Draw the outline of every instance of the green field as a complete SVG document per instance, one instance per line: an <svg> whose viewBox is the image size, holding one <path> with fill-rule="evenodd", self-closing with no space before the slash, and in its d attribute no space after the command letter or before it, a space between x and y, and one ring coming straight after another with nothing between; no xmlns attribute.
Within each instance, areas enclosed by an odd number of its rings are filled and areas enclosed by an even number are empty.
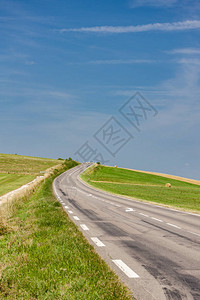
<svg viewBox="0 0 200 300"><path fill-rule="evenodd" d="M10 173L39 175L40 171L43 171L51 167L59 164L63 162L62 160L51 159L45 158L32 157L19 155L5 154L0 154L0 173L8 172Z"/></svg>
<svg viewBox="0 0 200 300"><path fill-rule="evenodd" d="M200 186L193 184L181 181L135 171L111 167L99 166L93 167L85 172L81 177L87 182L93 186L107 191L113 193L141 199L179 208L189 210L196 211L200 211ZM170 188L165 187L166 182L172 185Z"/></svg>
<svg viewBox="0 0 200 300"><path fill-rule="evenodd" d="M39 171L44 171L49 168L53 166L57 165L63 162L63 161L51 159L40 158L32 157L17 155L4 154L0 154L0 196L12 190L16 189L25 184L33 180L37 175L41 175Z"/></svg>
<svg viewBox="0 0 200 300"><path fill-rule="evenodd" d="M106 264L97 254L94 249L87 241L74 223L69 218L59 203L52 194L52 183L55 176L51 175L51 177L41 184L33 195L14 202L12 205L11 210L7 212L7 218L4 222L0 223L0 299L83 299L92 299L96 300L101 299L124 299L132 299L127 290ZM76 164L74 161L68 161L63 171Z"/></svg>
<svg viewBox="0 0 200 300"><path fill-rule="evenodd" d="M33 175L13 174L12 174L0 173L0 196L15 189L16 189L21 186L33 180L36 177Z"/></svg>

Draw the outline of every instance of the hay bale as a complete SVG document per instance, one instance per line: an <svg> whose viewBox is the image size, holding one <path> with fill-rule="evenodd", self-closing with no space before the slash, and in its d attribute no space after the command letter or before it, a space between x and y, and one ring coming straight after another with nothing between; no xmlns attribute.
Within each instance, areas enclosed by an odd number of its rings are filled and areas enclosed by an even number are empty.
<svg viewBox="0 0 200 300"><path fill-rule="evenodd" d="M115 168L117 168L117 165L115 165Z"/></svg>
<svg viewBox="0 0 200 300"><path fill-rule="evenodd" d="M166 187L171 187L171 184L170 183L166 183L165 186Z"/></svg>

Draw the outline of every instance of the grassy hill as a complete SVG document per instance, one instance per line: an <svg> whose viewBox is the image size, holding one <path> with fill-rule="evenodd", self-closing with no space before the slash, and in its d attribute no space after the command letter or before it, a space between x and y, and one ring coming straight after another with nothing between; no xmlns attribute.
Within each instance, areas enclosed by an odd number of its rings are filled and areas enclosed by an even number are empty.
<svg viewBox="0 0 200 300"><path fill-rule="evenodd" d="M46 171L44 170L63 162L59 160L42 158L33 157L17 155L7 154L0 154L0 196L25 184L29 182L34 179L38 175L40 175L40 171Z"/></svg>
<svg viewBox="0 0 200 300"><path fill-rule="evenodd" d="M82 176L84 180L93 186L104 190L110 192L126 196L137 198L180 208L190 210L200 211L200 185L192 184L187 182L171 179L161 176L154 175L120 168L100 166L96 166L86 171ZM166 187L165 184L170 183L172 187Z"/></svg>

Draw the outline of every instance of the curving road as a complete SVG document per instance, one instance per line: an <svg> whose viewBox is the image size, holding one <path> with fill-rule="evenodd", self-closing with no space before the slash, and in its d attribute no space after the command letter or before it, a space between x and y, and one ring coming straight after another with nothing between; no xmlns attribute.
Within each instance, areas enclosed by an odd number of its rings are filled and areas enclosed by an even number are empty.
<svg viewBox="0 0 200 300"><path fill-rule="evenodd" d="M61 203L71 219L76 223L85 236L95 247L100 256L104 259L121 279L129 288L137 300L191 299L200 300L200 215L184 212L130 199L117 196L95 189L82 182L79 176L91 163L84 163L62 174L55 179L53 186L55 195Z"/></svg>

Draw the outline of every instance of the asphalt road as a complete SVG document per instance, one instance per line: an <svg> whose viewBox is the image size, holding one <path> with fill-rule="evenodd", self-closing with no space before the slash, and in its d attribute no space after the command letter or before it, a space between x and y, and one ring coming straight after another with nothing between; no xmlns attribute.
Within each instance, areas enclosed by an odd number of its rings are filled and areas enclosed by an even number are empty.
<svg viewBox="0 0 200 300"><path fill-rule="evenodd" d="M70 217L80 229L91 244L93 244L99 254L110 266L121 279L129 288L137 300L188 299L200 300L200 215L184 212L126 198L109 194L105 192L95 189L82 182L79 177L80 173L91 164L85 163L74 168L62 174L54 180L54 191L57 197Z"/></svg>

